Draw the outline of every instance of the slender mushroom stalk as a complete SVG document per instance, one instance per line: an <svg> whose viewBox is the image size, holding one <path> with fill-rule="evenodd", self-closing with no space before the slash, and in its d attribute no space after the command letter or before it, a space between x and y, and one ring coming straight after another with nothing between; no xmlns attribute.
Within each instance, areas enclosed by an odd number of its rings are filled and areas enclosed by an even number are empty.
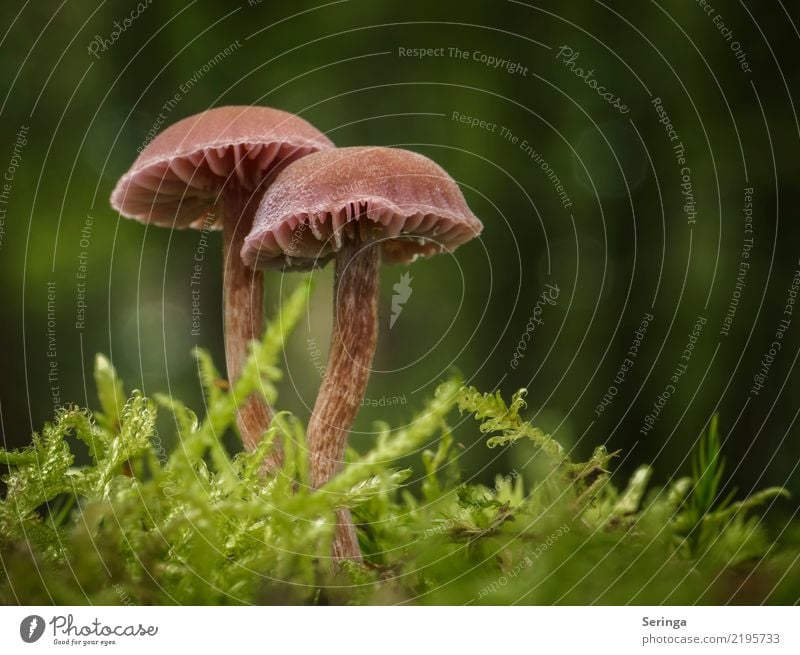
<svg viewBox="0 0 800 655"><path fill-rule="evenodd" d="M248 354L247 342L260 338L263 330L263 274L245 266L240 254L245 238L250 231L259 201L277 171L297 159L333 145L322 133L297 116L269 107L233 107L212 109L184 119L169 127L144 148L130 169L119 181L111 197L111 204L122 215L152 224L176 228L205 228L207 215L216 216L210 227L223 230L224 252L224 295L225 347L229 381L233 384L239 379ZM261 396L253 395L242 403L236 420L246 449L254 449L271 422L272 412ZM280 464L279 447L277 443L275 452L264 465L268 469Z"/></svg>
<svg viewBox="0 0 800 655"><path fill-rule="evenodd" d="M350 429L357 415L366 390L378 336L378 291L380 256L380 244L354 240L346 240L335 256L334 321L327 368L308 427L312 485L316 488L328 481L341 467ZM343 509L337 513L338 523L333 547L335 559L360 559L360 552L349 510Z"/></svg>
<svg viewBox="0 0 800 655"><path fill-rule="evenodd" d="M235 185L223 189L223 215L222 219L224 268L223 277L224 328L226 360L229 378L232 384L239 379L248 355L248 343L261 337L264 327L263 310L263 272L246 267L239 254L245 238L252 228L254 214L262 193L255 194ZM238 408L237 421L244 447L249 450L255 449L265 429L272 422L273 410L261 396L252 395ZM268 469L280 465L280 453L276 450L264 464Z"/></svg>
<svg viewBox="0 0 800 655"><path fill-rule="evenodd" d="M261 269L306 270L335 258L336 265L333 333L327 370L309 423L308 438L311 455L311 477L314 488L322 487L340 468L348 436L364 396L377 337L377 291L379 266L383 263L410 263L417 257L451 251L479 234L483 226L469 209L457 184L441 167L422 155L404 150L378 147L352 147L315 152L289 165L279 173L258 208L252 233L246 239L241 255L246 264ZM337 528L332 548L334 559L360 559L360 550L348 509L337 511Z"/></svg>

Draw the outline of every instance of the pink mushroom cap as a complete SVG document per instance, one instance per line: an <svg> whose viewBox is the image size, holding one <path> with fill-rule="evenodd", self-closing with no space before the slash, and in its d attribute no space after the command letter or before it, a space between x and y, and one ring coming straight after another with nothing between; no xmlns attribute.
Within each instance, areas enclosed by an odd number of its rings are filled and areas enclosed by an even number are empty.
<svg viewBox="0 0 800 655"><path fill-rule="evenodd" d="M227 106L210 109L182 120L170 126L144 147L128 172L120 178L111 196L111 205L124 216L169 227L202 227L206 217L216 208L224 185L235 183L252 192L269 176L283 166L310 153L334 147L330 140L305 120L287 112L267 107L251 106ZM212 226L219 227L218 218Z"/></svg>
<svg viewBox="0 0 800 655"><path fill-rule="evenodd" d="M382 258L389 263L402 263L455 248L480 234L483 226L470 210L456 182L436 163L424 156L407 150L382 147L349 147L317 152L294 162L281 171L266 193L256 213L253 227L241 251L242 258L247 266L265 269L306 269L325 264L341 246L343 241L358 232L361 237L382 242Z"/></svg>

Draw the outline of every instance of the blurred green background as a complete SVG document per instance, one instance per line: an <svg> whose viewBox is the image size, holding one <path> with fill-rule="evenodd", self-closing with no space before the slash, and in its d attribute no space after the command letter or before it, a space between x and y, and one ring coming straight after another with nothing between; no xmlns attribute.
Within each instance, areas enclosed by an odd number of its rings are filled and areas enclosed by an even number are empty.
<svg viewBox="0 0 800 655"><path fill-rule="evenodd" d="M360 450L369 444L374 419L401 425L454 366L483 391L527 388L531 418L584 458L600 443L621 451L620 470L654 462L659 480L687 471L687 454L712 414L719 411L732 481L742 492L774 483L800 492L797 359L800 315L783 315L800 255L797 167L798 7L790 3L709 3L712 14L695 2L455 2L342 0L325 4L257 2L29 3L3 2L0 165L7 185L0 200L1 398L3 447L23 445L62 402L94 406L91 372L95 352L109 353L129 388L172 393L201 412L203 402L190 352L195 344L210 349L222 367L221 238L215 234L203 260L201 336L192 336L190 279L200 233L152 228L120 218L107 204L114 182L128 168L160 113L164 125L207 108L229 104L262 104L293 111L317 126L339 145L375 144L410 148L431 157L454 176L485 228L482 236L450 255L383 270L380 343L366 403L351 441ZM331 323L331 270L319 273L310 312L286 352L280 405L307 419L324 365ZM473 431L459 431L465 468L480 479L491 479L505 453L487 450ZM745 188L752 188L753 244L728 335L720 334L742 269ZM546 284L559 286L557 303L544 305L528 346L512 367L513 356ZM658 413L653 407L668 386L700 315L706 322L682 376ZM394 327L388 329L393 286L408 269L413 291ZM760 390L752 388L783 317L792 319ZM271 313L298 276L267 274L267 305ZM643 317L653 315L632 368L618 376ZM696 218L688 223L681 167L688 166ZM678 137L672 142L652 99L659 98ZM625 114L601 97L591 79L625 103ZM517 449L512 466L525 469L530 452ZM440 49L424 57L407 56L408 49ZM596 409L613 385L614 399L600 412ZM685 146L686 164L678 163L673 145Z"/></svg>

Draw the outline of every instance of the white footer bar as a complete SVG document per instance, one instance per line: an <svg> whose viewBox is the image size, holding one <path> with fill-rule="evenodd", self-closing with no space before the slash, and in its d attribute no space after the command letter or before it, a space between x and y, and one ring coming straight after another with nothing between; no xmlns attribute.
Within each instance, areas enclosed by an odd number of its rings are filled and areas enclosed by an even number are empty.
<svg viewBox="0 0 800 655"><path fill-rule="evenodd" d="M128 607L0 607L0 641L3 653L99 652L122 654L167 653L169 648L198 648L204 653L299 653L406 655L412 652L474 654L510 652L532 653L549 648L552 652L623 653L645 652L750 653L800 653L800 609L791 607L341 607Z"/></svg>

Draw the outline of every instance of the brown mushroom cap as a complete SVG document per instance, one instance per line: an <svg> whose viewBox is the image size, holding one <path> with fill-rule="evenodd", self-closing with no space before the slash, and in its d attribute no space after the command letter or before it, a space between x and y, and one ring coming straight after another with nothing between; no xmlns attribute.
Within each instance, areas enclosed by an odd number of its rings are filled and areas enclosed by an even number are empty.
<svg viewBox="0 0 800 655"><path fill-rule="evenodd" d="M279 174L266 193L256 214L254 225L241 253L246 266L262 268L306 269L327 262L355 229L363 239L381 240L384 260L390 263L409 262L419 256L429 256L445 250L450 251L481 233L482 224L471 212L457 184L440 166L420 154L400 149L380 147L351 147L317 152L292 163Z"/></svg>
<svg viewBox="0 0 800 655"><path fill-rule="evenodd" d="M211 109L184 119L170 126L144 148L130 169L119 181L111 196L111 205L123 215L145 222L174 227L202 227L204 218L218 202L220 191L229 180L234 180L247 190L254 190L275 168L318 150L334 147L332 142L306 121L292 114L272 108L255 106L229 106Z"/></svg>

